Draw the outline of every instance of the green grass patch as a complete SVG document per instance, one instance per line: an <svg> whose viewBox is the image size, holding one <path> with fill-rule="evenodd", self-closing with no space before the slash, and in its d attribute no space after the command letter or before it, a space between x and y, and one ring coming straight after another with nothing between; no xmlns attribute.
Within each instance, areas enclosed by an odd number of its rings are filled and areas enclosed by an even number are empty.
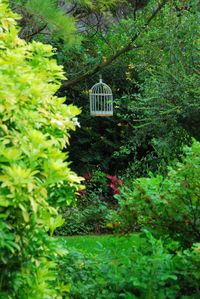
<svg viewBox="0 0 200 299"><path fill-rule="evenodd" d="M66 248L78 250L80 252L95 255L102 251L102 250L106 252L109 251L110 253L119 255L119 252L122 252L130 250L133 246L138 246L138 243L141 243L141 239L139 235L140 234L134 234L127 236L105 235L92 235L82 236L64 237L60 237L59 239L60 241Z"/></svg>

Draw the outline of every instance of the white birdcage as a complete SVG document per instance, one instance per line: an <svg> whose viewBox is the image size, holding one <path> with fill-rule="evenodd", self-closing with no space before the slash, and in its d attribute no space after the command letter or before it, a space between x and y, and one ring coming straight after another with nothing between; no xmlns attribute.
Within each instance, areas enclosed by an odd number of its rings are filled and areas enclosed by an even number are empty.
<svg viewBox="0 0 200 299"><path fill-rule="evenodd" d="M105 117L109 116L113 116L113 96L111 88L106 84L102 81L102 78L100 78L100 81L91 88L90 93L90 114L93 116L101 116Z"/></svg>

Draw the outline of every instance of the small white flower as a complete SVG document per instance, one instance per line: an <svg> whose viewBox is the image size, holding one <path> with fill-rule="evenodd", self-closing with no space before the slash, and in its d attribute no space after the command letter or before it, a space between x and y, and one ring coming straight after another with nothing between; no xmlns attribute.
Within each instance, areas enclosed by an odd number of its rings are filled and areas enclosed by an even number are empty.
<svg viewBox="0 0 200 299"><path fill-rule="evenodd" d="M56 119L52 119L51 123L55 124L61 127L63 127L63 125L64 125L62 121Z"/></svg>
<svg viewBox="0 0 200 299"><path fill-rule="evenodd" d="M72 121L74 125L79 127L80 129L81 126L79 122L77 117L73 117L75 118L72 118Z"/></svg>
<svg viewBox="0 0 200 299"><path fill-rule="evenodd" d="M65 119L66 122L69 122L70 120L67 116Z"/></svg>
<svg viewBox="0 0 200 299"><path fill-rule="evenodd" d="M35 126L36 129L40 129L41 128L41 124L40 123L36 123Z"/></svg>

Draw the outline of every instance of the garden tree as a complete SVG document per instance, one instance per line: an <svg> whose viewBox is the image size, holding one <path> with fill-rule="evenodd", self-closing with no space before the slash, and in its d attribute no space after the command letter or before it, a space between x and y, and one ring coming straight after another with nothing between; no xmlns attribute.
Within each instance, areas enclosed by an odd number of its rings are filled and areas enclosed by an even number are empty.
<svg viewBox="0 0 200 299"><path fill-rule="evenodd" d="M77 24L79 35L83 41L82 45L75 48L75 52L79 59L84 63L84 59L80 59L79 54L84 54L81 50L83 44L83 49L92 35L100 34L100 35L106 44L106 31L113 23L120 24L121 20L129 15L135 20L137 11L145 6L149 2L145 0L141 1L130 1L126 0L118 1L114 0L106 1L102 0L94 1L65 1L55 1L49 0L45 1L37 0L32 1L26 0L22 0L14 1L10 0L10 5L21 12L25 16L22 20L22 26L24 27L21 33L24 38L29 39L42 34L44 39L48 40L48 35L51 34L50 37L51 43L58 43L58 48L63 48L62 51L63 56L68 56L69 56L69 49L70 45L74 47L74 42L79 40L75 34L75 19ZM151 22L162 8L166 4L167 0L163 0L157 5L156 1L151 1L152 3L149 8L149 17L143 19L140 23L137 29L129 38L125 46L119 48L115 53L111 55L109 59L103 60L99 56L100 61L96 60L95 64L97 64L94 68L90 69L90 65L86 66L87 67L84 75L79 76L73 80L69 80L63 84L63 88L77 84L80 81L91 76L114 61L120 56L134 48L133 43L142 32L149 26ZM94 57L87 52L87 59L91 59ZM62 61L67 64L67 57ZM93 47L90 47L90 49L94 55ZM76 69L73 74L76 76ZM152 7L154 10L152 13ZM56 34L56 39L54 34Z"/></svg>
<svg viewBox="0 0 200 299"><path fill-rule="evenodd" d="M198 29L198 4L197 0L187 1L183 0L175 1L128 1L108 7L109 16L105 19L105 9L102 17L102 9L105 5L99 6L102 1L96 1L97 6L93 10L91 2L74 1L70 9L66 10L66 2L51 2L49 6L37 0L37 21L42 22L42 26L49 22L44 22L45 12L41 21L41 14L43 10L39 8L42 3L50 22L51 17L55 14L59 15L63 9L69 13L64 16L70 18L70 22L73 22L72 15L76 19L83 32L78 32L82 39L81 44L67 43L61 38L62 30L53 31L57 34L38 34L37 29L32 37L41 39L50 42L57 48L56 57L64 66L67 76L69 80L63 83L60 94L67 94L78 104L84 107L83 111L88 111L88 96L87 91L97 78L94 73L101 71L106 81L110 83L117 99L115 110L115 117L109 120L101 120L93 119L82 113L81 120L82 128L73 140L72 157L75 162L76 169L85 169L92 165L102 165L104 169L111 169L115 170L126 167L129 162L134 160L133 171L139 175L138 170L142 170L141 161L145 172L148 168L155 170L160 162L166 165L172 157L176 156L181 144L187 142L191 135L197 134L198 120L198 102L193 106L192 110L187 107L191 101L189 91L196 90L197 79L186 81L188 66L183 80L179 60L173 58L173 65L170 57L177 57L181 56L177 46L178 43L188 43L191 49ZM187 47L188 59L184 59L184 66L191 64L189 73L193 73L193 58L196 52L196 45L193 52ZM187 84L188 91L184 93L184 104L187 104L184 109L179 109L181 105L174 104L173 97L181 98L184 87L183 81ZM172 73L182 85L172 82L172 76L166 75L169 70L165 65L170 65L173 69ZM157 100L147 100L150 91L153 98L158 86L162 87L156 96ZM42 33L49 32L57 27L50 24L48 30L41 27ZM24 1L28 10L32 9L33 16L34 6L30 2ZM183 111L193 111L187 119L181 115ZM192 23L194 18L194 26L190 26L187 33L187 25ZM82 155L76 156L77 150L82 150ZM123 11L125 18L120 15L119 11ZM167 100L163 93L167 89ZM181 28L185 28L185 32L181 33ZM73 49L69 49L69 44L73 45ZM94 22L94 15L99 20ZM174 147L174 139L178 141ZM138 2L143 3L138 8ZM168 98L171 94L171 104ZM99 138L102 142L99 147ZM147 90L147 77L149 84ZM141 94L137 98L135 94ZM124 98L125 94L130 96ZM198 72L197 67L194 72ZM156 88L151 88L154 84Z"/></svg>
<svg viewBox="0 0 200 299"><path fill-rule="evenodd" d="M69 141L69 130L75 130L75 116L80 113L79 109L71 105L64 104L65 98L59 98L54 95L60 86L60 80L64 78L62 67L57 65L56 61L52 59L53 53L52 47L38 42L27 43L18 37L18 30L16 26L17 15L11 12L7 5L7 1L0 0L0 79L1 83L0 96L0 112L1 116L0 127L0 240L0 298L37 299L62 298L62 293L69 289L56 279L56 264L52 259L57 255L62 254L62 252L48 235L52 235L55 229L63 223L62 217L58 214L58 210L61 205L71 201L80 179L75 173L70 170L67 160L67 154L61 151Z"/></svg>
<svg viewBox="0 0 200 299"><path fill-rule="evenodd" d="M115 171L127 167L128 163L132 171L131 176L140 176L151 170L155 171L158 167L164 170L166 165L177 156L183 144L190 142L192 135L199 139L199 76L199 47L198 43L199 19L198 0L187 2L187 7L179 5L179 10L171 4L166 6L154 21L153 25L139 37L135 50L122 57L112 65L108 66L103 73L106 81L110 82L115 96L119 98L115 100L115 113L112 119L100 119L89 118L86 113L81 116L82 129L78 132L82 138L75 137L74 148L79 147L79 141L82 149L87 148L87 154L91 148L91 154L84 157L84 152L81 157L82 163L87 161L88 165L98 165L102 159L105 164L103 168ZM120 47L120 41L127 40L127 33L115 25L107 34L107 42ZM97 36L95 42L97 52L109 57L110 50ZM124 26L134 31L132 19L127 19ZM90 107L84 106L83 113ZM100 153L103 147L103 159ZM79 105L85 101L80 99ZM120 29L117 35L116 28ZM73 149L72 156L75 159ZM94 157L92 151L96 153ZM101 145L98 144L101 139Z"/></svg>
<svg viewBox="0 0 200 299"><path fill-rule="evenodd" d="M10 0L10 5L18 9L23 6L22 12L32 14L28 20L33 17L32 22L36 16L36 18L38 23L43 23L36 30L32 32L28 38L38 34L42 31L45 36L52 32L56 32L59 36L68 41L68 47L70 38L75 38L75 19L72 17L75 16L78 25L85 24L81 29L77 30L85 33L81 35L83 42L83 49L89 51L89 56L87 52L87 59L93 59L95 54L101 54L95 51L95 45L92 48L93 40L90 35L98 36L99 32L103 41L107 48L105 51L107 53L106 57L101 55L98 58L94 63L94 67L86 66L86 71L80 76L74 77L76 78L63 83L62 89L72 86L91 76L112 63L122 55L132 50L136 47L135 42L139 37L144 35L145 31L148 31L149 27L159 13L163 10L164 6L170 6L179 14L181 10L189 9L189 1L181 0L177 1L163 0L159 3L153 0L151 1L117 1L113 0L107 1L94 1L90 0L84 1L55 1L49 0L45 1L37 0L32 1L26 0L20 0L13 2ZM113 22L117 25L117 29L122 30L123 39L119 38L119 48L107 38L107 31ZM100 19L96 24L93 19L89 22L85 20L89 15L98 15L106 11L110 12L109 20L107 25L105 19L101 28L102 22ZM121 14L130 19L132 27L132 31L130 30L130 26L121 26L122 15L118 20L114 18L119 10L124 12ZM135 14L138 9L145 6L149 2L149 3L142 13ZM115 39L120 37L116 32L112 31ZM44 32L47 26L50 31ZM88 29L90 33L89 35L85 34ZM129 9L129 13L126 13L127 6ZM26 26L26 20L23 25ZM64 61L67 62L67 56ZM78 47L78 51L80 51L80 47ZM35 24L31 24L33 27ZM63 45L61 42L61 48Z"/></svg>
<svg viewBox="0 0 200 299"><path fill-rule="evenodd" d="M155 1L152 1L153 5L152 4L147 7L147 11L145 11L143 15L137 19L133 18L134 22L133 24L134 26L134 31L128 33L126 41L124 39L122 44L121 45L116 47L116 50L112 50L115 49L114 45L107 42L109 46L108 46L110 51L111 50L114 52L112 54L108 55L108 57L103 56L102 58L100 55L100 62L91 69L87 71L82 75L81 75L74 79L64 82L62 86L62 89L72 86L88 78L97 73L112 63L121 56L134 49L136 45L135 44L136 40L148 29L151 23L157 16L162 9L166 4L169 0L164 0L155 7ZM147 13L148 17L145 17ZM152 13L152 9L153 7L153 11Z"/></svg>
<svg viewBox="0 0 200 299"><path fill-rule="evenodd" d="M157 25L145 36L140 41L144 46L136 51L132 61L134 68L134 72L137 72L140 83L141 82L137 96L130 96L130 109L134 117L130 117L131 124L136 128L136 132L142 132L146 137L155 152L154 156L158 157L159 161L168 164L171 159L176 157L181 145L189 142L194 135L200 141L199 129L199 113L200 109L199 100L199 44L198 40L199 28L198 24L200 15L198 7L198 1L188 1L189 9L184 9L178 12L170 7L166 7L166 12L161 19L157 19ZM129 148L136 143L133 139L125 148ZM151 38L155 39L155 42L148 42ZM131 77L132 70L130 68L129 72Z"/></svg>
<svg viewBox="0 0 200 299"><path fill-rule="evenodd" d="M72 1L48 0L44 1L40 0L18 0L16 1L10 0L10 5L16 10L20 12L23 16L21 23L22 28L20 35L27 40L29 40L41 34L47 35L51 34L51 40L56 39L60 39L64 41L65 45L68 49L78 42L79 38L75 31L79 31L83 32L83 28L78 30L77 26L78 28L81 24L81 27L86 23L89 16L100 18L100 15L103 15L110 11L110 8L115 9L116 3L121 4L122 0L118 1L114 0L100 0L96 1L92 0L76 0ZM76 26L77 21L79 24Z"/></svg>

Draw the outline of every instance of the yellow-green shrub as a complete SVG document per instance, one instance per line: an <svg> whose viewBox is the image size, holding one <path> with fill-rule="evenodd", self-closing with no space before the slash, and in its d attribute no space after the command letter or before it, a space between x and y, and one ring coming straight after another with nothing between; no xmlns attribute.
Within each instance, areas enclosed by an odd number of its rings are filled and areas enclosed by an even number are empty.
<svg viewBox="0 0 200 299"><path fill-rule="evenodd" d="M80 180L70 169L67 160L67 154L61 151L69 140L69 131L76 128L72 118L80 113L79 109L71 105L64 105L65 99L54 96L60 85L60 80L64 78L62 67L57 65L56 61L50 57L54 55L52 46L34 42L28 44L19 38L16 23L17 16L11 12L7 5L7 1L0 0L0 298L41 299L60 298L60 289L65 290L64 286L56 284L55 265L50 258L58 252L56 246L50 239L49 234L53 234L54 229L64 222L58 212L58 208L61 202L69 200L70 195L75 189ZM59 192L56 192L57 188L63 188L67 196L59 196Z"/></svg>

